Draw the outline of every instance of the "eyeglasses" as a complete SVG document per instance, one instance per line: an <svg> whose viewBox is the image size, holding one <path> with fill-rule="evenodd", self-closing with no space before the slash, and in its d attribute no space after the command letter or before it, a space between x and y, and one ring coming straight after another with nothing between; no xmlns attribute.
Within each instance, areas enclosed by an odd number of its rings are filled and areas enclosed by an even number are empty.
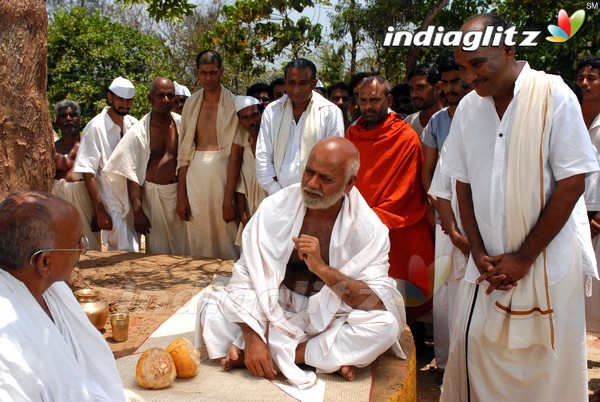
<svg viewBox="0 0 600 402"><path fill-rule="evenodd" d="M260 97L257 99L263 102L269 102L272 100L268 97Z"/></svg>
<svg viewBox="0 0 600 402"><path fill-rule="evenodd" d="M30 264L33 268L37 269L34 263L34 259L40 254L47 252L62 251L78 251L82 255L86 254L89 249L89 241L84 234L80 239L79 244L80 248L57 248L45 249L39 250L33 253L30 258Z"/></svg>

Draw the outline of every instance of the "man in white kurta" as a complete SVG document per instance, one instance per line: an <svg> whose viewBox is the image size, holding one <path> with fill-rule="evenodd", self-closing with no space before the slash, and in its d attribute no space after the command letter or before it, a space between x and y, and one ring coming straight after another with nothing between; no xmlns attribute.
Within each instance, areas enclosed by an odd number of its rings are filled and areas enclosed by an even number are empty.
<svg viewBox="0 0 600 402"><path fill-rule="evenodd" d="M125 401L124 392L114 358L105 340L88 319L65 282L70 276L79 257L87 248L87 242L82 238L83 228L79 215L72 205L57 197L42 193L15 193L0 203L0 231L3 235L0 246L0 401Z"/></svg>
<svg viewBox="0 0 600 402"><path fill-rule="evenodd" d="M199 302L196 336L196 343L206 345L210 359L222 358L222 366L227 369L245 353L245 364L254 375L272 378L278 368L291 383L303 389L312 386L316 380L315 373L298 368L297 362L315 367L319 373L340 371L348 379L353 380L352 366L366 366L390 347L400 358L404 356L398 340L405 323L403 302L393 280L387 275L389 243L386 227L382 224L353 185L358 164L358 151L345 139L333 138L317 142L308 160L302 183L289 186L264 200L244 231L242 255L234 266L232 279L223 291L207 293ZM353 160L352 166L339 155L350 153ZM265 357L255 356L258 343ZM332 183L322 184L323 177L329 178ZM258 369L253 365L256 360L261 362Z"/></svg>
<svg viewBox="0 0 600 402"><path fill-rule="evenodd" d="M506 401L510 400L587 401L587 379L583 279L584 273L597 276L582 196L585 174L599 169L575 96L560 78L532 70L526 63L514 60L514 48L501 47L482 47L470 52L456 48L454 53L461 70L461 78L472 86L474 91L463 98L456 111L449 136L442 152L442 172L457 180L456 187L462 224L468 237L471 252L457 298L458 314L451 339L450 354L445 374L441 400ZM483 31L488 26L504 23L496 16L485 14L468 20L462 31Z"/></svg>
<svg viewBox="0 0 600 402"><path fill-rule="evenodd" d="M143 233L146 238L146 252L152 254L167 254L186 255L190 253L185 223L176 214L177 194L177 179L175 173L180 115L171 112L175 92L173 82L163 77L157 77L152 82L149 98L153 110L131 127L117 146L103 171L106 175L125 212L126 219L134 219L134 226L139 233Z"/></svg>
<svg viewBox="0 0 600 402"><path fill-rule="evenodd" d="M128 115L135 92L132 82L118 76L111 85L107 96L111 106L107 107L90 121L84 129L74 168L74 172L82 174L91 199L95 209L98 226L103 230L103 242L108 244L108 250L121 250L133 252L139 252L139 237L131 226L127 224L122 206L102 171L112 153L124 134L138 119Z"/></svg>
<svg viewBox="0 0 600 402"><path fill-rule="evenodd" d="M263 114L256 151L256 174L259 183L270 195L292 184L300 182L303 170L308 156L315 143L324 138L335 136L343 137L345 132L343 116L338 107L313 90L316 84L316 67L311 61L300 58L292 61L285 66L284 73L287 94L267 106Z"/></svg>
<svg viewBox="0 0 600 402"><path fill-rule="evenodd" d="M235 245L238 226L235 221L226 222L223 218L222 206L227 178L227 170L232 144L241 129L235 109L235 96L220 83L223 72L221 56L216 52L211 50L205 50L198 55L196 62L196 74L203 87L192 95L186 102L183 109L178 154L177 174L179 182L177 211L180 218L186 221L189 245L191 255L209 258L234 259L239 258L239 247Z"/></svg>

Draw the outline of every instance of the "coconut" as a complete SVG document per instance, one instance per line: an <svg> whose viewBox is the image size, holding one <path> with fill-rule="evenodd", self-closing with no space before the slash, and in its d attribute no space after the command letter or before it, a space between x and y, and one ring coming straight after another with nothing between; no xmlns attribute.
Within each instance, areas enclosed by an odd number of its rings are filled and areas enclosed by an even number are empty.
<svg viewBox="0 0 600 402"><path fill-rule="evenodd" d="M150 348L143 353L138 361L136 368L136 382L142 387L148 389L160 389L168 387L173 383L176 377L176 369L173 359L170 354L161 348Z"/></svg>
<svg viewBox="0 0 600 402"><path fill-rule="evenodd" d="M178 378L190 378L196 376L199 370L201 361L201 355L199 349L195 348L191 341L185 338L178 338L169 345L166 350L173 359L176 369Z"/></svg>

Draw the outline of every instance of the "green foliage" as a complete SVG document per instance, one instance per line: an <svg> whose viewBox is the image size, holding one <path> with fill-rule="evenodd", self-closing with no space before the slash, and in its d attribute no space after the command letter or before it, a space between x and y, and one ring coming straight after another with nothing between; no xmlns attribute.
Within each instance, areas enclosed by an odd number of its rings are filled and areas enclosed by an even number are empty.
<svg viewBox="0 0 600 402"><path fill-rule="evenodd" d="M273 0L268 2L263 0L238 0L232 5L223 5L221 17L213 29L205 31L200 37L204 48L211 48L220 52L232 74L234 88L239 78L244 80L261 75L266 71L265 63L273 63L280 57L298 57L319 45L321 41L322 29L321 24L313 24L307 16L301 16L294 21L293 12L300 12L308 7L314 7L315 3L311 0Z"/></svg>
<svg viewBox="0 0 600 402"><path fill-rule="evenodd" d="M149 106L146 98L151 80L158 75L172 77L171 53L159 38L143 34L132 28L113 22L97 13L89 14L84 8L75 7L67 11L58 9L49 25L48 46L48 98L51 105L65 98L72 99L80 104L84 122L88 121L106 105L106 95L108 87L113 79L120 75L132 81L136 87L136 97L133 103L131 114L139 118L149 111Z"/></svg>
<svg viewBox="0 0 600 402"><path fill-rule="evenodd" d="M321 67L318 70L318 77L323 83L327 87L336 82L341 81L348 82L350 78L345 65L345 57L346 49L342 46L336 47L330 43L319 48L317 54L319 55L318 60Z"/></svg>
<svg viewBox="0 0 600 402"><path fill-rule="evenodd" d="M147 5L146 9L151 17L155 19L157 22L162 20L173 21L179 21L183 17L192 15L196 5L192 4L187 0L118 0L126 6L129 6L139 4L145 4Z"/></svg>
<svg viewBox="0 0 600 402"><path fill-rule="evenodd" d="M582 55L591 54L600 55L600 10L586 10L587 1L577 1L567 4L557 0L546 0L543 4L530 0L506 0L498 6L498 13L512 25L516 26L518 31L525 30L538 30L542 32L537 39L538 45L532 48L522 47L517 47L517 59L527 59L533 68L560 75L567 79L574 80L576 75L576 65ZM569 41L562 43L553 43L545 40L550 35L546 28L550 24L557 25L557 15L560 8L564 8L570 16L579 9L586 11L586 18L580 30Z"/></svg>

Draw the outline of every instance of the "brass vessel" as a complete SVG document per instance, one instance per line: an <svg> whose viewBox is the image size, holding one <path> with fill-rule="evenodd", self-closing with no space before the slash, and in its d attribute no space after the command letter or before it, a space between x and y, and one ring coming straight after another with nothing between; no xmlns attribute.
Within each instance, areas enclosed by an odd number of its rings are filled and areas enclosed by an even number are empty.
<svg viewBox="0 0 600 402"><path fill-rule="evenodd" d="M90 289L81 289L74 292L77 300L83 309L89 319L96 329L100 330L104 329L109 313L109 307L108 303L100 299L100 293L98 290Z"/></svg>

